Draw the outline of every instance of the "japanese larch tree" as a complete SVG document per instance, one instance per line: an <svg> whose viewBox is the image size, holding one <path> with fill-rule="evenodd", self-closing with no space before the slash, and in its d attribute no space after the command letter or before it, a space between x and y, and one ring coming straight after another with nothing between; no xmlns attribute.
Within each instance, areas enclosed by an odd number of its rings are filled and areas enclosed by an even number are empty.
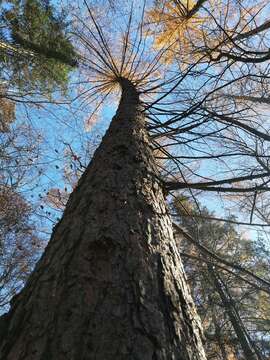
<svg viewBox="0 0 270 360"><path fill-rule="evenodd" d="M200 322L188 289L183 268L173 234L173 229L164 198L170 190L186 190L196 199L202 190L215 193L248 194L245 200L247 205L263 197L268 188L269 169L264 160L265 145L261 140L270 140L267 130L261 127L259 114L254 123L249 118L253 108L246 109L235 97L240 85L259 92L266 83L255 86L253 74L261 77L260 69L239 65L233 77L231 68L235 62L245 63L249 58L236 55L231 59L232 49L225 53L218 41L224 41L226 47L229 40L221 37L229 31L220 27L211 15L212 2L158 1L152 12L146 12L147 25L144 20L145 2L142 7L141 17L132 7L127 17L126 31L122 32L123 22L121 15L112 14L113 22L102 23L102 13L85 3L85 14L77 15L74 35L78 48L80 67L85 77L84 88L80 89L83 102L97 102L96 109L119 90L121 97L116 113L96 153L69 199L61 221L57 224L47 247L24 289L12 301L10 311L1 318L0 358L4 360L87 359L204 360ZM220 161L219 173L214 169L206 177L204 163L187 164L194 160L209 160L209 170L215 161ZM254 24L253 13L241 10L241 20L237 25ZM238 167L245 155L252 159L248 166ZM176 11L180 23L166 13ZM232 12L230 0L225 3L228 15ZM171 27L182 26L181 31L170 33ZM254 204L251 208L251 222L256 209ZM223 57L234 63L222 64ZM226 156L233 159L229 165L225 161ZM257 32L250 30L245 39ZM232 25L232 30L237 33L238 28ZM119 29L115 21L120 18ZM183 52L179 58L178 48ZM167 37L161 39L163 31Z"/></svg>

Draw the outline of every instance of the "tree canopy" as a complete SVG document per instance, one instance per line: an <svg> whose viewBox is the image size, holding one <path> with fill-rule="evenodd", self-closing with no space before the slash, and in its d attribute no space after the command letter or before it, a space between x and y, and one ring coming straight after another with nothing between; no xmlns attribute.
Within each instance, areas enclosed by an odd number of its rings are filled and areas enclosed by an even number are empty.
<svg viewBox="0 0 270 360"><path fill-rule="evenodd" d="M73 67L77 64L75 51L69 37L68 32L69 25L65 11L57 11L48 1L38 0L27 0L25 1L7 1L2 4L0 23L1 28L0 35L1 56L0 60L1 66L1 81L4 87L13 86L25 91L31 91L35 89L40 91L44 90L51 91L56 87L66 85L71 67Z"/></svg>

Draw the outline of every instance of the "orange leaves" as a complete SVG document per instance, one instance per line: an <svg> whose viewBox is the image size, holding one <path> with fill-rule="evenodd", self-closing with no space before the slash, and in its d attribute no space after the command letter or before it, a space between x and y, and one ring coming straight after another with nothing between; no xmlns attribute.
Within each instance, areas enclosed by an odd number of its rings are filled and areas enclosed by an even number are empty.
<svg viewBox="0 0 270 360"><path fill-rule="evenodd" d="M38 256L40 251L44 245L41 239L34 234L36 230L32 222L31 216L33 211L24 198L12 187L1 185L0 190L0 271L1 286L0 289L0 311L4 310L6 305L12 296L19 290L23 283L29 275Z"/></svg>
<svg viewBox="0 0 270 360"><path fill-rule="evenodd" d="M95 113L91 113L93 114L90 114L90 116L88 116L84 123L84 127L86 132L89 132L98 121L99 119L99 114Z"/></svg>
<svg viewBox="0 0 270 360"><path fill-rule="evenodd" d="M99 101L92 102L92 109L93 109L84 122L84 127L86 132L87 132L91 131L94 125L99 121L102 109L103 103L103 99L101 99L101 101L97 102Z"/></svg>
<svg viewBox="0 0 270 360"><path fill-rule="evenodd" d="M69 193L65 191L63 191L57 188L51 188L48 192L45 199L46 203L50 205L53 208L59 210L64 210L65 207L69 196Z"/></svg>
<svg viewBox="0 0 270 360"><path fill-rule="evenodd" d="M0 132L7 132L9 129L9 124L14 121L15 117L15 103L12 101L6 98L2 97L0 97Z"/></svg>
<svg viewBox="0 0 270 360"><path fill-rule="evenodd" d="M24 199L12 189L7 186L0 186L0 217L4 222L3 228L6 225L10 229L23 219L28 214L30 209Z"/></svg>
<svg viewBox="0 0 270 360"><path fill-rule="evenodd" d="M227 54L232 50L236 53L240 53L244 50L243 46L249 46L253 44L244 40L246 39L250 40L248 34L253 35L257 33L256 30L258 18L261 17L262 10L267 4L266 0L258 1L251 5L245 1L236 4L230 0L223 1L219 0L214 1L212 0L203 1L197 0L163 0L158 2L148 13L148 21L154 40L154 45L156 49L165 49L163 60L167 63L172 63L174 59L182 60L180 66L187 61L193 63L201 58L209 58L213 61L219 62L225 51ZM241 44L236 42L241 39Z"/></svg>
<svg viewBox="0 0 270 360"><path fill-rule="evenodd" d="M203 16L196 11L192 16L190 11L194 8L196 1L181 0L183 1L164 1L160 3L154 8L148 12L148 20L151 27L155 26L157 29L150 31L155 38L154 46L158 49L166 49L164 57L165 62L170 63L173 61L175 53L175 47L178 47L180 56L185 56L191 51L193 42L198 43L203 35L201 26L209 19L206 15Z"/></svg>

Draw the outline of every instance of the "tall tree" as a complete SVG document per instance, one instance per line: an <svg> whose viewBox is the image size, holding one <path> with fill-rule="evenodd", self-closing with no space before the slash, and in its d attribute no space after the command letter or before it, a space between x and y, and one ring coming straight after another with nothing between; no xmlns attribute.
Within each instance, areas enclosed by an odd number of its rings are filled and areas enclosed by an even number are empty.
<svg viewBox="0 0 270 360"><path fill-rule="evenodd" d="M99 27L92 17L101 42L101 49L106 55L97 52L98 58L107 69L101 85L110 88L118 84L122 90L121 100L116 114L98 150L69 200L62 219L55 229L49 245L23 291L12 302L10 312L2 318L1 358L6 359L40 359L44 358L59 359L85 358L109 359L113 358L154 359L180 358L187 360L205 358L201 340L201 330L199 321L187 287L183 270L173 237L172 227L167 212L163 192L146 131L145 119L136 81L131 81L127 77L135 63L130 61L129 54L124 55L122 63L115 65ZM97 63L94 69L100 75L100 67ZM125 52L128 42L128 37L123 47Z"/></svg>
<svg viewBox="0 0 270 360"><path fill-rule="evenodd" d="M236 219L230 218L223 222L216 220L214 214L210 214L204 207L199 215L195 204L183 197L179 196L174 199L174 211L178 224L187 230L194 241L190 242L190 238L181 236L180 250L185 259L184 264L195 301L198 305L205 329L205 334L208 340L206 348L209 358L215 357L227 360L232 351L242 353L242 357L246 359L267 359L267 348L265 352L258 336L264 337L264 326L267 334L268 325L264 320L264 306L260 303L263 298L269 299L269 293L261 291L257 286L243 277L243 273L228 271L224 263L216 263L212 257L205 257L205 253L201 253L200 244L222 259L226 259L235 265L240 264L247 269L256 274L268 277L267 264L268 252L254 245L250 239L237 233L235 226Z"/></svg>
<svg viewBox="0 0 270 360"><path fill-rule="evenodd" d="M164 197L168 190L177 189L200 190L229 193L241 192L255 194L269 190L264 179L269 177L269 171L261 167L250 170L248 174L234 174L232 169L230 178L224 177L224 165L221 169L223 178L209 180L202 174L197 175L188 165L183 170L177 161L178 157L167 152L167 147L176 145L182 150L201 141L197 154L213 143L216 151L226 138L229 146L240 147L236 132L245 130L252 139L268 138L267 132L240 121L225 117L220 120L216 114L210 118L209 101L211 110L221 89L217 84L217 78L222 82L222 75L211 77L212 69L207 73L208 66L199 61L183 67L181 71L173 65L170 69L162 62L166 47L156 52L151 51L149 38L145 40L142 21L132 29L133 8L128 16L127 29L120 39L121 46L115 46L115 40L120 38L114 19L114 31L110 32L109 26L102 27L99 11L96 19L86 2L87 14L86 19L81 19L76 36L82 69L88 71L85 83L90 87L82 90L83 101L103 101L116 89L120 88L122 93L117 112L100 146L69 200L62 219L55 229L50 243L23 291L12 301L11 310L1 319L3 335L0 346L0 354L3 359L113 359L206 359L200 336L200 324L187 287L183 269L173 236L172 227L166 208ZM154 157L159 151L176 162L177 172L168 167L169 179L165 179L158 171ZM203 81L196 84L187 82L197 78L202 73ZM232 185L246 182L251 181L250 187ZM213 158L221 158L224 154L218 154ZM152 135L151 144L147 130ZM253 186L254 180L261 182ZM227 81L227 89L232 82ZM236 135L231 140L229 134Z"/></svg>
<svg viewBox="0 0 270 360"><path fill-rule="evenodd" d="M200 329L196 312L186 285L183 270L173 237L172 230L154 160L149 145L137 90L131 82L123 78L118 78L122 91L122 98L116 115L102 143L68 203L63 218L56 228L49 245L25 289L14 301L10 312L3 320L6 331L1 343L1 359L41 359L45 357L53 359L110 359L114 358L149 359L205 359L200 337Z"/></svg>
<svg viewBox="0 0 270 360"><path fill-rule="evenodd" d="M38 165L39 157L40 135L29 126L9 122L9 107L2 118L3 123L0 129L0 223L0 290L0 313L2 314L8 309L9 301L22 287L33 268L35 263L39 257L44 246L38 233L33 219L34 209L25 195L29 187L27 184L31 183L30 187L33 186L33 175L38 176L40 168Z"/></svg>

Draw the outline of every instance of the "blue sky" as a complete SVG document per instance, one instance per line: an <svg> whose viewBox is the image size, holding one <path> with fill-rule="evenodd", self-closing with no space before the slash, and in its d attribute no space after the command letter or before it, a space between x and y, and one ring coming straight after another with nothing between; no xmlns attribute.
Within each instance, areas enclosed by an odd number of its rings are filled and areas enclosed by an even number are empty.
<svg viewBox="0 0 270 360"><path fill-rule="evenodd" d="M87 164L89 157L89 153L87 153L86 144L89 142L93 144L91 151L97 146L107 128L114 113L116 106L115 102L107 104L99 116L98 122L93 126L89 132L85 132L85 122L94 105L89 102L83 108L79 100L69 105L47 105L42 109L37 109L34 107L25 108L21 106L17 106L17 116L19 123L25 120L31 123L37 134L40 133L43 140L40 145L40 157L36 165L38 176L36 176L34 181L30 179L28 184L23 188L23 193L29 200L42 205L42 199L51 188L63 188L66 186L62 176L63 166L63 160L67 160L66 167L75 165L67 159L66 152L69 147L64 144L69 144L76 155L80 157L83 164ZM221 217L230 213L222 206L222 202L218 201L218 197L214 197L209 193L203 197L202 201L210 210L218 212ZM207 163L202 169L201 175L207 176L211 172L213 176L217 172L214 163ZM78 78L78 74L74 72L71 77L71 82L77 82ZM72 89L69 97L73 98L76 92L76 84ZM247 220L246 216L238 214L242 220ZM40 213L49 210L39 208ZM196 86L200 86L200 80L197 79ZM50 211L54 218L59 216ZM123 8L123 13L127 10ZM59 101L60 97L55 97ZM67 189L70 190L70 185Z"/></svg>

